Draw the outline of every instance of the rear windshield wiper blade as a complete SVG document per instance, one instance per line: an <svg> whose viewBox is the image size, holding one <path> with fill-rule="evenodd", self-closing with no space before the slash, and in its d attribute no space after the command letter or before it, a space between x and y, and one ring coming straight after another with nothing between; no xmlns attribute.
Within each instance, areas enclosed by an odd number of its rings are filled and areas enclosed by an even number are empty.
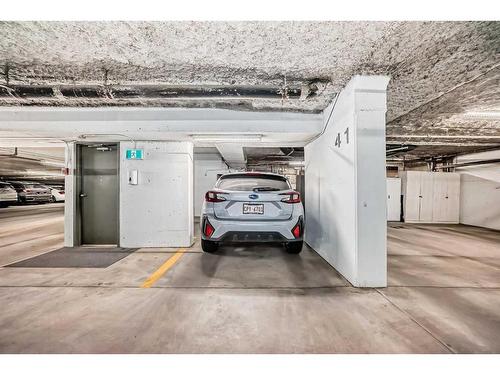
<svg viewBox="0 0 500 375"><path fill-rule="evenodd" d="M281 190L279 188L269 187L257 187L253 189L254 192L265 191L277 191Z"/></svg>

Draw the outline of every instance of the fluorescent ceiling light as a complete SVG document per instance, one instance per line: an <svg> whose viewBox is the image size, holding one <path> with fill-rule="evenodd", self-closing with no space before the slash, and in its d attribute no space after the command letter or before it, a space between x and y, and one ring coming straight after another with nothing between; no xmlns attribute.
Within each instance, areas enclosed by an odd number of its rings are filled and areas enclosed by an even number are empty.
<svg viewBox="0 0 500 375"><path fill-rule="evenodd" d="M305 165L305 161L290 161L287 163L291 166L299 166L297 167L303 166Z"/></svg>
<svg viewBox="0 0 500 375"><path fill-rule="evenodd" d="M485 119L496 119L500 120L500 111L496 110L492 110L494 111L473 111L465 112L463 116L468 118Z"/></svg>
<svg viewBox="0 0 500 375"><path fill-rule="evenodd" d="M255 135L249 134L211 134L213 135L207 134L195 134L191 136L194 141L201 142L226 143L231 143L254 142L258 142L262 141L262 134L256 134Z"/></svg>

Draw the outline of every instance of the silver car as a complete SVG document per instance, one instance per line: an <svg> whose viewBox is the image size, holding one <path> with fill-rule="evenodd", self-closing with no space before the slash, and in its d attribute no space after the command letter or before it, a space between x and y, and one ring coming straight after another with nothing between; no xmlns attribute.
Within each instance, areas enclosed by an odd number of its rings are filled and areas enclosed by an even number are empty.
<svg viewBox="0 0 500 375"><path fill-rule="evenodd" d="M281 175L269 173L246 172L248 173L232 173L221 176L216 183L214 189L206 193L200 218L202 249L206 252L215 252L219 244L225 242L283 242L288 253L300 253L303 243L304 219L304 212L299 193L293 190L288 180Z"/></svg>
<svg viewBox="0 0 500 375"><path fill-rule="evenodd" d="M6 207L8 206L16 203L18 199L18 195L16 191L13 186L9 184L4 182L0 182L0 207Z"/></svg>
<svg viewBox="0 0 500 375"><path fill-rule="evenodd" d="M23 204L32 202L43 203L47 203L52 201L52 195L49 188L43 185L37 183L31 182L27 182L9 181L9 184L11 184L17 192L18 196L18 201Z"/></svg>

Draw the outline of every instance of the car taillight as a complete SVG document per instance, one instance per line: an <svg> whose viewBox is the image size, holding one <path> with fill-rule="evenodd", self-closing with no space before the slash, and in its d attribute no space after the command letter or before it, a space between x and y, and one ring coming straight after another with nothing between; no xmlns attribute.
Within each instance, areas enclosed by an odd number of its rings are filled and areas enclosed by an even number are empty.
<svg viewBox="0 0 500 375"><path fill-rule="evenodd" d="M293 227L291 231L294 237L294 238L298 238L302 235L302 231L303 221L302 216L301 216L298 221L296 225Z"/></svg>
<svg viewBox="0 0 500 375"><path fill-rule="evenodd" d="M221 202L226 200L226 198L220 195L221 194L213 191L208 191L205 196L206 203L207 202Z"/></svg>
<svg viewBox="0 0 500 375"><path fill-rule="evenodd" d="M285 193L279 194L287 197L281 199L282 202L289 203L300 203L301 201L300 194L297 192L293 192L289 193Z"/></svg>
<svg viewBox="0 0 500 375"><path fill-rule="evenodd" d="M215 230L208 220L209 219L205 219L204 225L203 232L206 237L210 238L215 231Z"/></svg>

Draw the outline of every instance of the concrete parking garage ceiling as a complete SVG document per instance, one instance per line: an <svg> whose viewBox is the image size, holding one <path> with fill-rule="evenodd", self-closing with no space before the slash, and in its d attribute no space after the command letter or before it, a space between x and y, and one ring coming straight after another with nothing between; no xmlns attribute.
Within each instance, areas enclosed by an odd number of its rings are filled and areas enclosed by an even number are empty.
<svg viewBox="0 0 500 375"><path fill-rule="evenodd" d="M24 179L30 180L61 181L64 179L62 168L65 167L65 156L64 149L60 147L45 147L41 148L29 147L0 147L0 179L7 180L11 179L15 180Z"/></svg>
<svg viewBox="0 0 500 375"><path fill-rule="evenodd" d="M432 145L453 146L470 151L497 145L500 141L500 117L477 117L466 115L471 112L500 113L500 23L495 22L58 22L2 22L0 26L0 106L61 106L84 107L108 106L187 107L211 107L259 111L287 111L317 113L323 110L354 74L382 74L391 76L388 95L387 137L388 143L408 143L425 146Z"/></svg>

